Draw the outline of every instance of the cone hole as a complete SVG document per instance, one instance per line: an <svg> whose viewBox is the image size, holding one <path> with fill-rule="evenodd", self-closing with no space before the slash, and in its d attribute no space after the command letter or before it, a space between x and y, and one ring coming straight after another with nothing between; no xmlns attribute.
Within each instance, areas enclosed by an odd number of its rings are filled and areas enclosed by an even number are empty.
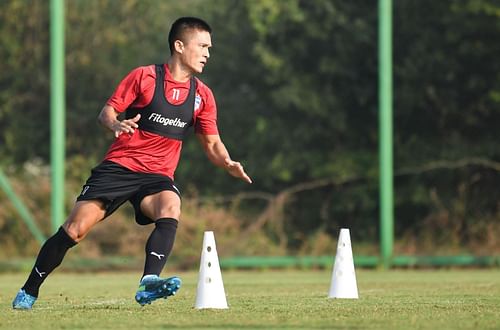
<svg viewBox="0 0 500 330"><path fill-rule="evenodd" d="M211 252L211 246L207 246L207 251L210 252Z"/></svg>
<svg viewBox="0 0 500 330"><path fill-rule="evenodd" d="M211 267L211 262L208 262L208 267Z"/></svg>
<svg viewBox="0 0 500 330"><path fill-rule="evenodd" d="M207 283L211 283L212 279L211 281L211 277L207 277L206 280Z"/></svg>

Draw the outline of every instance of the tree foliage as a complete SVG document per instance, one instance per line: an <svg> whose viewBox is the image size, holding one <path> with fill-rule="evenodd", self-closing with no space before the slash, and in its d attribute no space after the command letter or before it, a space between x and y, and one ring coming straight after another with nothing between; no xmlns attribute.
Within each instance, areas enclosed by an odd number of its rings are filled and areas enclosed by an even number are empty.
<svg viewBox="0 0 500 330"><path fill-rule="evenodd" d="M177 179L187 193L195 192L208 196L258 190L276 194L308 182L329 182L314 190L304 189L289 197L284 214L283 233L293 238L286 244L299 248L302 236L322 229L332 233L341 225L353 226L366 238L376 239L378 159L377 1L297 0L281 1L263 0L165 1L153 0L93 1L74 0L66 2L66 54L67 148L68 160L81 165L68 169L81 180L105 152L112 138L95 123L96 115L120 79L135 66L164 61L168 55L167 32L173 19L181 15L203 16L214 28L211 58L202 79L213 89L218 103L220 132L233 157L243 162L255 182L250 188L210 166L194 138L186 141ZM420 233L426 223L439 223L440 215L459 224L458 235L472 222L498 220L500 196L498 192L500 155L498 125L500 121L500 42L500 4L496 1L480 0L408 1L394 1L393 15L394 101L394 144L397 232ZM0 151L4 165L20 165L35 158L49 162L49 19L48 2L39 0L13 0L0 2L0 104Z"/></svg>

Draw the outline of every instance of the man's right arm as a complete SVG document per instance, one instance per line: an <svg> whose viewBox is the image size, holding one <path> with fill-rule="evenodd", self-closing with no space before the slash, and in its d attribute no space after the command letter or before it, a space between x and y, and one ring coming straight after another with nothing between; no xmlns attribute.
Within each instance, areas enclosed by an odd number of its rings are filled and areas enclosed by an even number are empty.
<svg viewBox="0 0 500 330"><path fill-rule="evenodd" d="M133 118L120 121L117 118L119 114L113 107L109 105L105 105L101 111L98 116L98 121L105 127L110 130L114 132L115 137L119 136L123 133L128 133L133 134L135 129L138 128L138 122L140 118L140 114L138 114Z"/></svg>
<svg viewBox="0 0 500 330"><path fill-rule="evenodd" d="M129 72L120 82L112 95L108 100L98 116L98 121L106 128L112 131L116 137L120 136L123 133L133 134L135 129L138 128L137 123L140 117L140 114L131 119L120 121L118 119L119 114L126 110L130 105L136 101L138 97L142 92L141 87L141 83L145 75L149 78L148 74L151 75L151 66L145 66L136 68Z"/></svg>

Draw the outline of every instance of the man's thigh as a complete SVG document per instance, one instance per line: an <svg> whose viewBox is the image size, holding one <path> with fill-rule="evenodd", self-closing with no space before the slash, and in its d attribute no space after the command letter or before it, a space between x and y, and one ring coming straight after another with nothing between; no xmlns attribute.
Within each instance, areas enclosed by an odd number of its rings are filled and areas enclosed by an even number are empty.
<svg viewBox="0 0 500 330"><path fill-rule="evenodd" d="M160 218L172 218L179 219L180 215L181 199L179 190L175 185L173 181L167 177L152 176L147 180L150 182L144 182L140 190L130 201L135 210L136 222L141 225L145 225L150 224Z"/></svg>
<svg viewBox="0 0 500 330"><path fill-rule="evenodd" d="M179 219L180 215L181 203L180 197L172 191L165 190L167 191L162 191L155 194L144 197L140 205L141 210L144 215L154 220L161 218L170 218Z"/></svg>

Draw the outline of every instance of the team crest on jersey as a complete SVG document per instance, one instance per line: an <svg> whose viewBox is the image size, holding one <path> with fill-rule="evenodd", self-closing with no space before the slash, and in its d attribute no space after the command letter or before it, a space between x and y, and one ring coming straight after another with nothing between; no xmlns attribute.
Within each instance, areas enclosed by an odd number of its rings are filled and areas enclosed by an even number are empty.
<svg viewBox="0 0 500 330"><path fill-rule="evenodd" d="M199 108L201 104L201 96L200 96L197 94L195 98L194 107L194 111L197 111Z"/></svg>

